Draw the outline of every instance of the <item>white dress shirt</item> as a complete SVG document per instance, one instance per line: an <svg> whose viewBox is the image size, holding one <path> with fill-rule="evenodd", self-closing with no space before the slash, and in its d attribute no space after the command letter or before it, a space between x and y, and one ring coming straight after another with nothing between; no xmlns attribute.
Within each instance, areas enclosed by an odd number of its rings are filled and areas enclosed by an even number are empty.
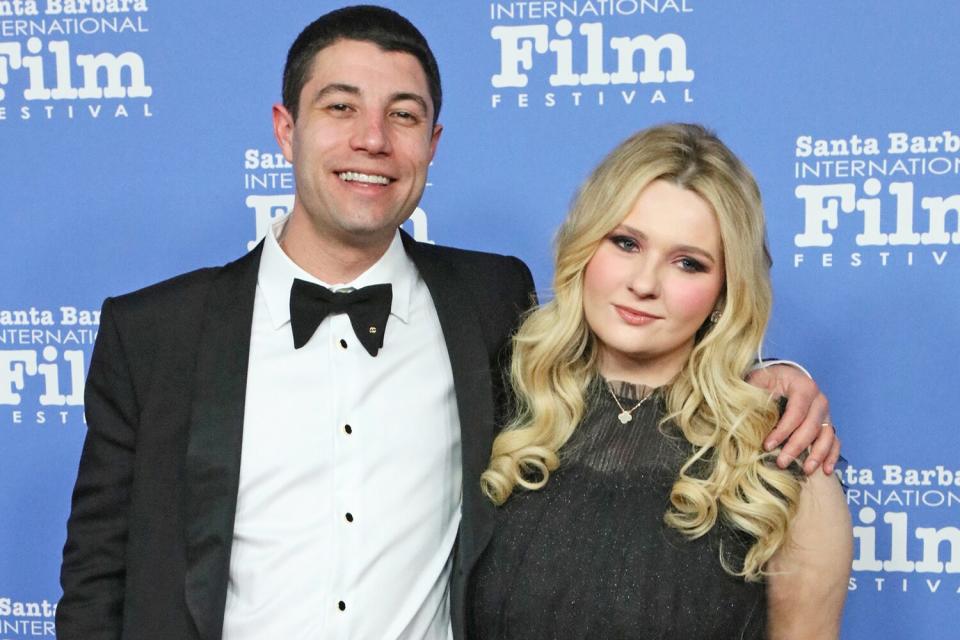
<svg viewBox="0 0 960 640"><path fill-rule="evenodd" d="M381 351L373 358L357 340L347 315L327 316L308 343L295 351L290 327L289 296L294 277L324 285L292 262L276 240L286 220L279 220L267 236L261 259L252 326L239 489L222 638L229 640L283 640L323 638L377 639L445 639L451 636L449 616L449 581L453 546L459 524L462 474L460 429L451 369L439 322L429 291L405 252L398 232L384 257L354 281L333 287L391 283L394 297Z"/></svg>

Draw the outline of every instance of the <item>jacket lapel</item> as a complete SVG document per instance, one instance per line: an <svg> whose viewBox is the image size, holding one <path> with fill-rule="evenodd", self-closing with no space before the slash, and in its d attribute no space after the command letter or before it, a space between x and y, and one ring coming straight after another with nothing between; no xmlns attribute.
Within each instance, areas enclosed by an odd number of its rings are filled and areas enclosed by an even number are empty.
<svg viewBox="0 0 960 640"><path fill-rule="evenodd" d="M203 640L220 639L222 627L239 478L248 361L253 308L262 244L242 258L222 268L211 284L206 303L196 362L185 470L185 535L187 567L185 581L186 603Z"/></svg>
<svg viewBox="0 0 960 640"><path fill-rule="evenodd" d="M482 329L478 321L481 315L467 292L460 269L439 248L418 243L401 231L405 247L429 290L440 322L452 368L461 430L463 493L462 521L458 544L461 570L466 574L486 545L493 528L494 506L482 495L478 479L488 463L495 421L493 388L490 369L492 357L487 350Z"/></svg>

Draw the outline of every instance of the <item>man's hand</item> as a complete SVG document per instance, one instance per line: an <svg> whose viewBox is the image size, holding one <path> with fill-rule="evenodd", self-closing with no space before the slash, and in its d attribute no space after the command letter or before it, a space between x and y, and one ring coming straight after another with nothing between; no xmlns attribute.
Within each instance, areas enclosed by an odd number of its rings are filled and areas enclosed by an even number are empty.
<svg viewBox="0 0 960 640"><path fill-rule="evenodd" d="M825 474L832 473L840 454L840 442L835 433L829 414L829 404L827 399L820 391L816 383L801 371L788 365L777 364L750 372L747 379L750 384L767 390L776 395L786 396L788 400L785 410L780 420L764 442L765 449L770 451L786 440L777 460L778 467L785 468L802 452L811 446L809 454L803 465L804 472L810 476L821 464Z"/></svg>

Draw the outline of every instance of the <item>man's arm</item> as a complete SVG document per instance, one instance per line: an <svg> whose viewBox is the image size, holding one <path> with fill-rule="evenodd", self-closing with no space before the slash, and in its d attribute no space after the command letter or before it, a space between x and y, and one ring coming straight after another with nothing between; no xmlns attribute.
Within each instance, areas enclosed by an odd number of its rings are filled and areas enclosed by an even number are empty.
<svg viewBox="0 0 960 640"><path fill-rule="evenodd" d="M509 307L509 319L508 330L504 335L504 341L499 352L497 370L492 372L495 382L495 405L496 409L495 428L497 432L511 419L516 409L515 398L511 387L510 374L512 355L512 338L518 329L526 313L538 304L534 281L528 266L521 259L510 256L515 273L515 277L511 279L512 286L508 299L513 302Z"/></svg>
<svg viewBox="0 0 960 640"><path fill-rule="evenodd" d="M109 298L103 305L100 328L91 360L85 391L85 412L88 428L74 490L61 571L61 584L64 593L56 612L57 637L63 640L121 638L125 582L129 500L133 474L136 419L139 411L125 352L116 324L112 304Z"/></svg>
<svg viewBox="0 0 960 640"><path fill-rule="evenodd" d="M801 370L789 365L777 364L755 370L748 375L748 381L755 386L765 389L776 395L788 397L786 408L780 420L764 442L765 449L772 450L786 440L777 460L778 467L785 468L806 449L811 447L803 466L804 472L810 476L821 464L825 474L832 474L840 455L840 441L836 436L829 412L829 403L814 381Z"/></svg>

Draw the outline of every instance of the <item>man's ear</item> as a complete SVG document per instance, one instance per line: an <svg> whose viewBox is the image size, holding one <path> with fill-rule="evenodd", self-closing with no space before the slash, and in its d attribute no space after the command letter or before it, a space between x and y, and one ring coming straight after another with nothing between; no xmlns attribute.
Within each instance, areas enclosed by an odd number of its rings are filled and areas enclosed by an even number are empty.
<svg viewBox="0 0 960 640"><path fill-rule="evenodd" d="M430 150L430 157L432 161L436 151L443 129L443 125L438 123L433 126L433 130L431 135Z"/></svg>
<svg viewBox="0 0 960 640"><path fill-rule="evenodd" d="M290 113L283 105L278 103L273 105L272 111L274 135L277 142L284 155L285 159L289 162L293 163L293 144L292 140L295 123L294 118Z"/></svg>

